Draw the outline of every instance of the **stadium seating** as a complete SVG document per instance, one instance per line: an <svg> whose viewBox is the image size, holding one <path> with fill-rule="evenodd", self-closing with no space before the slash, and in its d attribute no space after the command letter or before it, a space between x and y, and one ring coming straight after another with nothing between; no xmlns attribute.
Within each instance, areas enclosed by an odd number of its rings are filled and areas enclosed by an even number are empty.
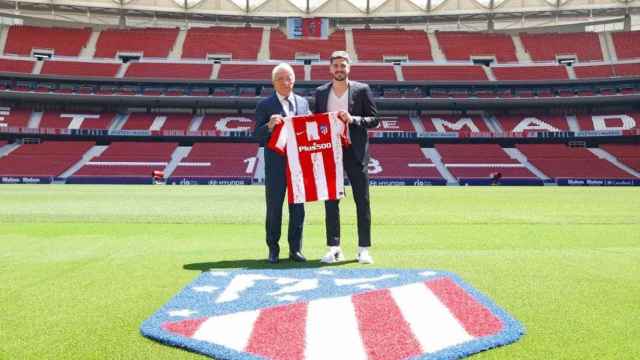
<svg viewBox="0 0 640 360"><path fill-rule="evenodd" d="M640 48L638 45L640 42L640 31L633 31L629 32L616 32L612 33L612 36L616 52L618 59L631 59L640 58Z"/></svg>
<svg viewBox="0 0 640 360"><path fill-rule="evenodd" d="M387 116L380 120L380 122L378 126L368 131L370 137L374 137L380 134L385 133L391 133L406 132L415 133L416 130L408 117L404 116Z"/></svg>
<svg viewBox="0 0 640 360"><path fill-rule="evenodd" d="M122 128L124 130L150 130L156 119L162 120L158 118L165 118L160 129L152 129L155 130L175 130L184 131L188 129L193 117L191 114L173 114L151 113L140 113L136 112L129 114L125 123Z"/></svg>
<svg viewBox="0 0 640 360"><path fill-rule="evenodd" d="M571 148L563 144L519 144L515 146L527 157L529 162L548 176L555 179L568 178L572 178L581 179L585 178L594 179L627 179L633 177L606 160L599 159L593 154L585 148Z"/></svg>
<svg viewBox="0 0 640 360"><path fill-rule="evenodd" d="M167 119L161 129L162 130L188 130L190 124L191 124L194 115L188 114L167 114Z"/></svg>
<svg viewBox="0 0 640 360"><path fill-rule="evenodd" d="M178 63L145 63L135 62L130 64L125 75L126 78L146 78L169 79L180 79L209 80L213 69L213 64L200 64Z"/></svg>
<svg viewBox="0 0 640 360"><path fill-rule="evenodd" d="M205 131L210 130L218 132L231 131L254 131L256 123L254 119L245 115L231 114L207 114L204 118L199 129Z"/></svg>
<svg viewBox="0 0 640 360"><path fill-rule="evenodd" d="M123 142L115 142L108 146L107 150L98 157L93 159L72 176L74 177L85 176L89 176L93 177L98 176L139 177L150 177L153 170L164 170L170 159L173 152L177 146L177 143Z"/></svg>
<svg viewBox="0 0 640 360"><path fill-rule="evenodd" d="M258 149L257 144L237 143L197 143L192 146L191 151L187 157L183 159L172 175L174 177L208 177L222 179L227 178L240 179L242 178L249 179L253 177L253 167L247 159L255 157Z"/></svg>
<svg viewBox="0 0 640 360"><path fill-rule="evenodd" d="M623 130L640 129L640 113L628 112L622 112L618 113L598 114L581 114L577 115L578 124L581 130Z"/></svg>
<svg viewBox="0 0 640 360"><path fill-rule="evenodd" d="M5 115L1 115L0 120L0 127L3 123L8 127L27 127L32 113L32 109L7 108L6 112L9 112Z"/></svg>
<svg viewBox="0 0 640 360"><path fill-rule="evenodd" d="M587 61L595 61L602 60L602 51L598 37L595 32L583 32L579 33L545 33L537 34L521 33L520 37L525 48L533 61L555 61L557 56L566 55L576 55L578 60L582 62Z"/></svg>
<svg viewBox="0 0 640 360"><path fill-rule="evenodd" d="M529 171L526 167L515 160L510 158L498 144L436 144L435 147L441 156L443 162L451 174L461 180L467 179L490 178L492 174L497 172L501 173L502 178L515 179L534 179L537 177Z"/></svg>
<svg viewBox="0 0 640 360"><path fill-rule="evenodd" d="M134 53L142 53L144 57L159 58L166 58L173 47L178 34L178 28L146 28L142 29L107 29L102 31L96 45L95 57L100 58L114 58L119 52Z"/></svg>
<svg viewBox="0 0 640 360"><path fill-rule="evenodd" d="M495 57L498 62L518 62L514 45L510 35L506 34L495 34L471 32L436 32L436 36L439 44L447 59L459 61L464 60L468 61L473 57Z"/></svg>
<svg viewBox="0 0 640 360"><path fill-rule="evenodd" d="M471 65L459 66L449 65L451 66L441 65L402 65L402 71L405 81L477 81L488 80L486 75L481 66Z"/></svg>
<svg viewBox="0 0 640 360"><path fill-rule="evenodd" d="M561 65L547 65L543 66L520 66L498 67L492 67L493 72L497 80L568 80L568 75L565 66Z"/></svg>
<svg viewBox="0 0 640 360"><path fill-rule="evenodd" d="M30 74L33 70L35 62L28 60L18 60L0 59L0 72L7 73L25 73Z"/></svg>
<svg viewBox="0 0 640 360"><path fill-rule="evenodd" d="M82 49L88 41L92 31L88 29L58 28L52 27L23 26L10 26L5 49L5 54L12 54L30 56L33 49L48 50L52 50L56 56L79 56Z"/></svg>
<svg viewBox="0 0 640 360"><path fill-rule="evenodd" d="M156 114L146 113L130 113L125 123L122 128L122 130L149 130L153 124Z"/></svg>
<svg viewBox="0 0 640 360"><path fill-rule="evenodd" d="M569 129L567 121L564 116L550 116L548 115L525 114L521 115L499 115L495 117L504 132L515 132L538 131L568 131Z"/></svg>
<svg viewBox="0 0 640 360"><path fill-rule="evenodd" d="M331 53L337 49L346 49L346 44L344 31L340 30L334 32L326 39L288 39L286 35L279 29L273 29L271 32L270 47L270 58L276 60L294 60L297 54L318 54L321 60L328 60Z"/></svg>
<svg viewBox="0 0 640 360"><path fill-rule="evenodd" d="M429 132L490 132L490 131L483 119L477 115L458 116L445 114L430 114L421 116L421 121L425 130Z"/></svg>
<svg viewBox="0 0 640 360"><path fill-rule="evenodd" d="M206 28L194 27L188 30L183 48L182 58L188 58L205 59L208 54L230 54L233 60L256 60L260 47L263 29L259 28L223 27L212 27Z"/></svg>
<svg viewBox="0 0 640 360"><path fill-rule="evenodd" d="M409 30L395 29L391 30L383 29L354 29L353 32L354 43L359 61L383 61L384 56L406 56L409 61L428 60L432 60L431 49L429 41L425 32L418 30Z"/></svg>
<svg viewBox="0 0 640 360"><path fill-rule="evenodd" d="M82 62L79 61L45 61L40 74L47 75L81 76L84 77L115 77L121 64L117 63Z"/></svg>
<svg viewBox="0 0 640 360"><path fill-rule="evenodd" d="M247 64L223 64L218 75L218 79L241 80L271 80L272 76L273 65ZM304 80L304 69L302 65L293 65L296 79L300 81Z"/></svg>
<svg viewBox="0 0 640 360"><path fill-rule="evenodd" d="M574 69L577 77L582 79L595 78L610 78L617 77L640 76L640 63L626 63L624 64L610 64L604 65L582 66L575 66Z"/></svg>
<svg viewBox="0 0 640 360"><path fill-rule="evenodd" d="M62 112L48 111L43 114L39 127L42 128L71 128L94 129L107 129L113 120L115 114L106 112L98 113L66 112ZM84 115L82 119L78 116ZM76 119L74 123L74 115Z"/></svg>
<svg viewBox="0 0 640 360"><path fill-rule="evenodd" d="M31 144L21 145L15 150L8 155L0 158L0 175L15 176L32 176L53 177L58 176L78 161L79 161L83 154L93 146L93 142L52 142L54 141L37 144Z"/></svg>
<svg viewBox="0 0 640 360"><path fill-rule="evenodd" d="M442 179L441 175L431 160L425 157L421 150L420 146L416 144L371 144L369 148L371 157L369 169L369 175L371 179L378 179L399 180L404 179L408 180L413 179Z"/></svg>
<svg viewBox="0 0 640 360"><path fill-rule="evenodd" d="M605 145L600 145L600 148L606 151L615 157L623 163L635 170L640 172L640 147L636 144L609 144Z"/></svg>

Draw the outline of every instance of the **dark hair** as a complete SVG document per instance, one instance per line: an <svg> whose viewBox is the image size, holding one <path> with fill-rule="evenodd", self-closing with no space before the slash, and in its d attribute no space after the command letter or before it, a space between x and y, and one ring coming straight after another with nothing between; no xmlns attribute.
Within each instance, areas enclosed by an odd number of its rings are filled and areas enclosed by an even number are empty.
<svg viewBox="0 0 640 360"><path fill-rule="evenodd" d="M337 51L335 51L331 54L330 59L330 63L334 63L332 62L336 59L344 59L347 63L351 63L351 60L349 55L348 52L341 50Z"/></svg>

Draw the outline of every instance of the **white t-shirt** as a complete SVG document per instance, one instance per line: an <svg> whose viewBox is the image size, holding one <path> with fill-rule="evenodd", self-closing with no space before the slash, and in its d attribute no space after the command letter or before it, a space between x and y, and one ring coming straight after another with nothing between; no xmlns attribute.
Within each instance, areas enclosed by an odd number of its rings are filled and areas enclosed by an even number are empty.
<svg viewBox="0 0 640 360"><path fill-rule="evenodd" d="M328 100L327 105L327 112L334 112L343 111L348 112L348 98L349 88L344 92L341 97L337 97L335 93L333 87L329 92Z"/></svg>

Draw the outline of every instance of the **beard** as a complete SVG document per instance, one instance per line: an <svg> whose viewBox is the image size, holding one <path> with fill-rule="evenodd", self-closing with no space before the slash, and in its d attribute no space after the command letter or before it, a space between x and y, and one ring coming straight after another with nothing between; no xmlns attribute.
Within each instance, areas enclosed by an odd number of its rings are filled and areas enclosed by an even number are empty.
<svg viewBox="0 0 640 360"><path fill-rule="evenodd" d="M345 72L337 72L333 74L333 79L337 81L345 81L347 76Z"/></svg>

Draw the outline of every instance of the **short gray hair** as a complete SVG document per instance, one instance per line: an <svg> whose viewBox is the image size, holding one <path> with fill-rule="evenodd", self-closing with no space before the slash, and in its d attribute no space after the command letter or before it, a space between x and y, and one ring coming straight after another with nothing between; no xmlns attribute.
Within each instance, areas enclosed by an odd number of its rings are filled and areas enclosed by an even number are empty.
<svg viewBox="0 0 640 360"><path fill-rule="evenodd" d="M343 59L348 63L350 64L351 62L350 56L349 56L348 52L340 50L341 51L335 51L331 54L330 59L330 63L334 63L332 62L336 59Z"/></svg>
<svg viewBox="0 0 640 360"><path fill-rule="evenodd" d="M282 70L284 70L288 71L291 75L293 80L295 80L295 74L294 70L290 64L286 63L283 62L274 67L272 71L272 81L276 81L276 74Z"/></svg>

